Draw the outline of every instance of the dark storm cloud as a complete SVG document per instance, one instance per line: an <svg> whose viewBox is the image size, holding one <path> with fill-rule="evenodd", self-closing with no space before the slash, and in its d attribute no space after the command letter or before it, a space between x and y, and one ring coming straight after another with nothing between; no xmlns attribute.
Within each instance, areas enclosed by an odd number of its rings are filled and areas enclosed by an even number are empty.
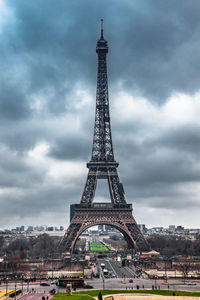
<svg viewBox="0 0 200 300"><path fill-rule="evenodd" d="M85 154L90 152L89 151L91 150L89 144L90 146L91 141L86 137L79 136L69 137L63 137L62 139L56 140L56 142L52 147L49 152L50 156L60 160L83 160L86 158Z"/></svg>
<svg viewBox="0 0 200 300"><path fill-rule="evenodd" d="M183 157L178 153L170 153L166 156L164 153L160 155L155 154L151 156L147 157L143 157L137 158L135 162L131 167L131 171L134 170L132 177L132 179L135 183L143 185L157 182L173 183L177 182L200 181L200 170L193 168L193 165L191 165L191 161L184 156Z"/></svg>
<svg viewBox="0 0 200 300"><path fill-rule="evenodd" d="M54 113L63 112L70 104L71 98L66 97L78 81L84 82L85 86L94 88L96 80L96 70L95 43L99 33L99 17L105 17L105 35L109 40L111 54L109 60L110 83L114 84L120 81L123 87L162 103L173 91L193 92L199 88L198 80L200 59L198 37L200 32L199 17L196 12L200 10L200 5L198 1L189 2L185 1L168 2L156 1L128 1L122 2L114 0L110 1L80 1L72 2L47 0L43 1L7 1L15 16L15 21L5 29L6 46L2 43L3 49L16 49L11 53L13 64L21 58L21 64L25 64L29 86L28 93L35 93L42 90L48 98L48 108Z"/></svg>
<svg viewBox="0 0 200 300"><path fill-rule="evenodd" d="M199 148L199 131L198 126L178 126L174 129L160 131L160 136L146 138L144 142L138 142L137 138L133 141L129 140L129 143L125 141L118 142L117 152L117 156L121 158L119 170L127 195L128 201L135 202L139 205L143 204L148 207L161 208L165 208L171 210L184 210L190 207L194 208L199 206L199 199L198 194L191 186L195 184L199 184L200 178L200 170L199 161L200 157ZM146 126L146 131L148 130Z"/></svg>
<svg viewBox="0 0 200 300"><path fill-rule="evenodd" d="M24 220L26 220L26 224L32 224L30 223L36 224L34 218L42 224L47 222L47 215L50 214L50 224L54 223L59 225L62 221L66 219L68 223L69 213L69 205L72 203L78 203L80 200L81 192L81 188L84 183L83 178L76 178L76 180L71 180L67 185L57 184L53 182L49 183L42 183L42 180L35 188L28 186L26 190L25 188L23 193L18 192L17 190L4 195L0 198L1 212L1 224L8 224L11 217L14 221L10 223L12 227L15 222L24 223ZM58 216L61 211L64 215L64 219L58 221Z"/></svg>
<svg viewBox="0 0 200 300"><path fill-rule="evenodd" d="M4 120L15 121L29 117L31 112L30 109L29 104L26 98L26 93L25 88L22 83L18 83L15 79L13 75L9 79L8 75L9 71L7 71L7 69L2 68L2 72L0 74L0 123ZM10 68L9 64L6 68ZM0 58L0 64L2 59L3 58Z"/></svg>
<svg viewBox="0 0 200 300"><path fill-rule="evenodd" d="M159 146L160 147L171 149L175 149L180 152L184 152L189 154L191 156L197 156L198 159L200 159L200 151L199 153L200 145L200 136L199 134L200 130L200 126L197 124L191 124L193 125L178 126L172 131L167 131L164 136L158 138L158 136L156 141L152 141L152 144L156 142Z"/></svg>
<svg viewBox="0 0 200 300"><path fill-rule="evenodd" d="M35 167L28 162L27 162L23 159L8 149L1 147L0 154L0 188L4 189L5 188L34 188L35 184L42 183L44 176L42 168L40 170L35 168L33 168ZM1 202L2 197L1 195L0 200Z"/></svg>
<svg viewBox="0 0 200 300"><path fill-rule="evenodd" d="M33 150L36 145L43 142L47 142L51 144L57 137L61 128L61 121L56 123L54 118L50 119L41 116L33 117L28 120L20 120L17 122L11 123L13 122L4 122L1 126L5 126L0 135L0 143L7 145L7 147L15 153L16 152L18 153L19 157L25 155L30 151ZM67 138L67 134L66 134L62 127L63 137L65 134L65 138Z"/></svg>
<svg viewBox="0 0 200 300"><path fill-rule="evenodd" d="M155 136L149 137L142 141L137 141L137 133L135 139L131 140L123 140L118 138L117 156L121 156L122 161L123 174L127 174L126 183L130 183L142 186L154 184L165 183L166 185L170 183L199 182L200 178L200 168L198 162L200 158L199 148L200 149L199 127L194 125L188 126L178 126L172 130L172 128L167 130L160 130L160 133ZM143 130L145 127L143 124ZM146 126L146 131L148 130Z"/></svg>
<svg viewBox="0 0 200 300"><path fill-rule="evenodd" d="M199 18L200 2L196 0L159 1L149 0L124 1L114 0L106 1L80 0L76 1L32 0L22 0L18 1L8 0L6 4L9 11L7 17L0 25L0 123L1 129L0 138L1 148L6 150L0 151L0 187L4 190L10 187L10 193L0 194L1 216L18 216L23 219L31 212L33 218L47 211L56 213L68 203L78 202L84 185L86 173L71 179L67 178L65 183L56 184L54 179L49 177L47 167L38 162L34 167L30 153L38 144L45 143L48 147L45 159L59 163L67 161L85 161L90 158L93 129L96 80L96 59L95 48L99 33L99 20L103 17L105 21L105 37L109 43L108 68L111 105L111 116L116 159L120 161L120 175L129 199L149 207L178 209L180 200L184 209L190 202L195 208L198 202L192 192L188 194L179 186L198 182L200 178L200 171L198 166L199 128L195 123L190 126L177 126L172 130L159 130L153 136L148 123L140 118L121 122L114 115L117 108L113 108L120 91L124 91L135 96L142 96L155 105L163 105L172 94L180 92L192 94L199 90L200 62L200 23ZM77 94L78 89L84 89L94 99L94 103L82 103L82 95ZM145 132L147 137L141 139ZM67 117L65 121L59 119Z"/></svg>

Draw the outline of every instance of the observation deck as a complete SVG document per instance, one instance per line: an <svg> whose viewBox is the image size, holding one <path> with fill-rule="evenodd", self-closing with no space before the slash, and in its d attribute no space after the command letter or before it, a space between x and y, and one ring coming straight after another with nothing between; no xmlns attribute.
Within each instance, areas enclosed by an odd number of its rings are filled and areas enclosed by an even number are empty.
<svg viewBox="0 0 200 300"><path fill-rule="evenodd" d="M118 203L120 204L114 203L95 202L91 204L87 203L77 204L74 205L75 210L91 210L89 211L95 210L93 211L100 210L123 210L132 211L132 204L122 203Z"/></svg>

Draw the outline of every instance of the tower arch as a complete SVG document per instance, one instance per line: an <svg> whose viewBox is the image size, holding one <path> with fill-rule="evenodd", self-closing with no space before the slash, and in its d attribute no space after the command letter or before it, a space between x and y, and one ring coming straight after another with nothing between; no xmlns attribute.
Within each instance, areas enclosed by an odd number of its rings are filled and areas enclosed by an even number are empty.
<svg viewBox="0 0 200 300"><path fill-rule="evenodd" d="M94 226L101 225L107 225L111 226L115 228L120 232L121 232L124 237L125 241L126 241L129 248L137 250L137 246L135 241L131 238L129 234L123 226L124 225L119 224L115 224L107 222L108 223L104 222L102 223L100 220L99 222L95 222L88 224L86 224L82 227L81 228L76 236L76 237L73 242L71 250L72 254L76 246L76 244L78 239L84 231Z"/></svg>

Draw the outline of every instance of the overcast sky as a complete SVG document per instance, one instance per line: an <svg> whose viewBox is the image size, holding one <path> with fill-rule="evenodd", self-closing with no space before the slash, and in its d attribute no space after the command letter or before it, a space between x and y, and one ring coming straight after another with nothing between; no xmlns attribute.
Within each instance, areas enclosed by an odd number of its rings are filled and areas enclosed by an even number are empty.
<svg viewBox="0 0 200 300"><path fill-rule="evenodd" d="M104 18L104 35L109 44L108 67L111 123L115 157L120 164L118 170L126 193L127 201L133 204L133 213L138 223L143 223L148 227L155 226L182 225L186 227L200 227L199 215L200 197L200 17L200 0L108 0L27 0L0 0L0 228L13 227L19 225L38 225L46 224L67 226L69 222L69 204L79 203L87 175L86 162L90 160L93 132L96 90L97 57L95 51L96 43L100 33L100 19ZM96 201L108 199L108 188L104 181L97 186Z"/></svg>

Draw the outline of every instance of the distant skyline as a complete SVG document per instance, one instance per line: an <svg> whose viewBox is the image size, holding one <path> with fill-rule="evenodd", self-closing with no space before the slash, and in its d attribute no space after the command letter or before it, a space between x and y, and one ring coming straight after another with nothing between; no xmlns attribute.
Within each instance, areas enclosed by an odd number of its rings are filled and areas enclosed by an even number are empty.
<svg viewBox="0 0 200 300"><path fill-rule="evenodd" d="M63 227L65 232L65 226L63 225L59 225L55 226L51 224L45 225L32 225L30 224L25 226L23 225L16 226L12 227L12 226L5 228L7 227L0 227L0 231L8 229L9 230L13 230L17 228L18 227L24 226L25 228L25 232L28 228L29 227L34 227L32 228L39 227L44 227L44 230L40 229L39 231L47 231L48 233L47 227L53 227L55 229L56 227L58 231L64 231L63 230L63 229L61 230L60 227ZM147 224L138 224L141 225L145 225L146 229L159 228L161 227L165 229L169 229L169 226L174 226L174 224L170 224L167 226L161 226L159 225L151 227L146 227L146 225ZM193 227L187 228L189 227L185 227L181 224L177 225L175 225L175 227L180 226L185 228L183 229L199 229L200 231L200 228L196 227L195 228ZM94 226L91 227L87 229L89 230L96 230L98 229L98 225ZM34 231L37 231L35 228Z"/></svg>
<svg viewBox="0 0 200 300"><path fill-rule="evenodd" d="M97 60L95 49L100 33L100 19L104 18L104 35L109 44L108 63L109 95L112 133L115 157L120 164L118 169L128 203L133 203L133 214L138 224L144 224L148 227L175 225L181 225L187 228L200 228L199 216L200 196L200 62L200 0L178 0L174 1L150 0L121 1L115 0L56 1L52 0L0 0L0 191L0 228L10 228L22 225L51 224L55 227L62 223L66 228L69 223L69 204L79 203L87 175L86 162L90 160L92 144L95 109ZM96 201L110 201L107 185L103 181L97 186Z"/></svg>

